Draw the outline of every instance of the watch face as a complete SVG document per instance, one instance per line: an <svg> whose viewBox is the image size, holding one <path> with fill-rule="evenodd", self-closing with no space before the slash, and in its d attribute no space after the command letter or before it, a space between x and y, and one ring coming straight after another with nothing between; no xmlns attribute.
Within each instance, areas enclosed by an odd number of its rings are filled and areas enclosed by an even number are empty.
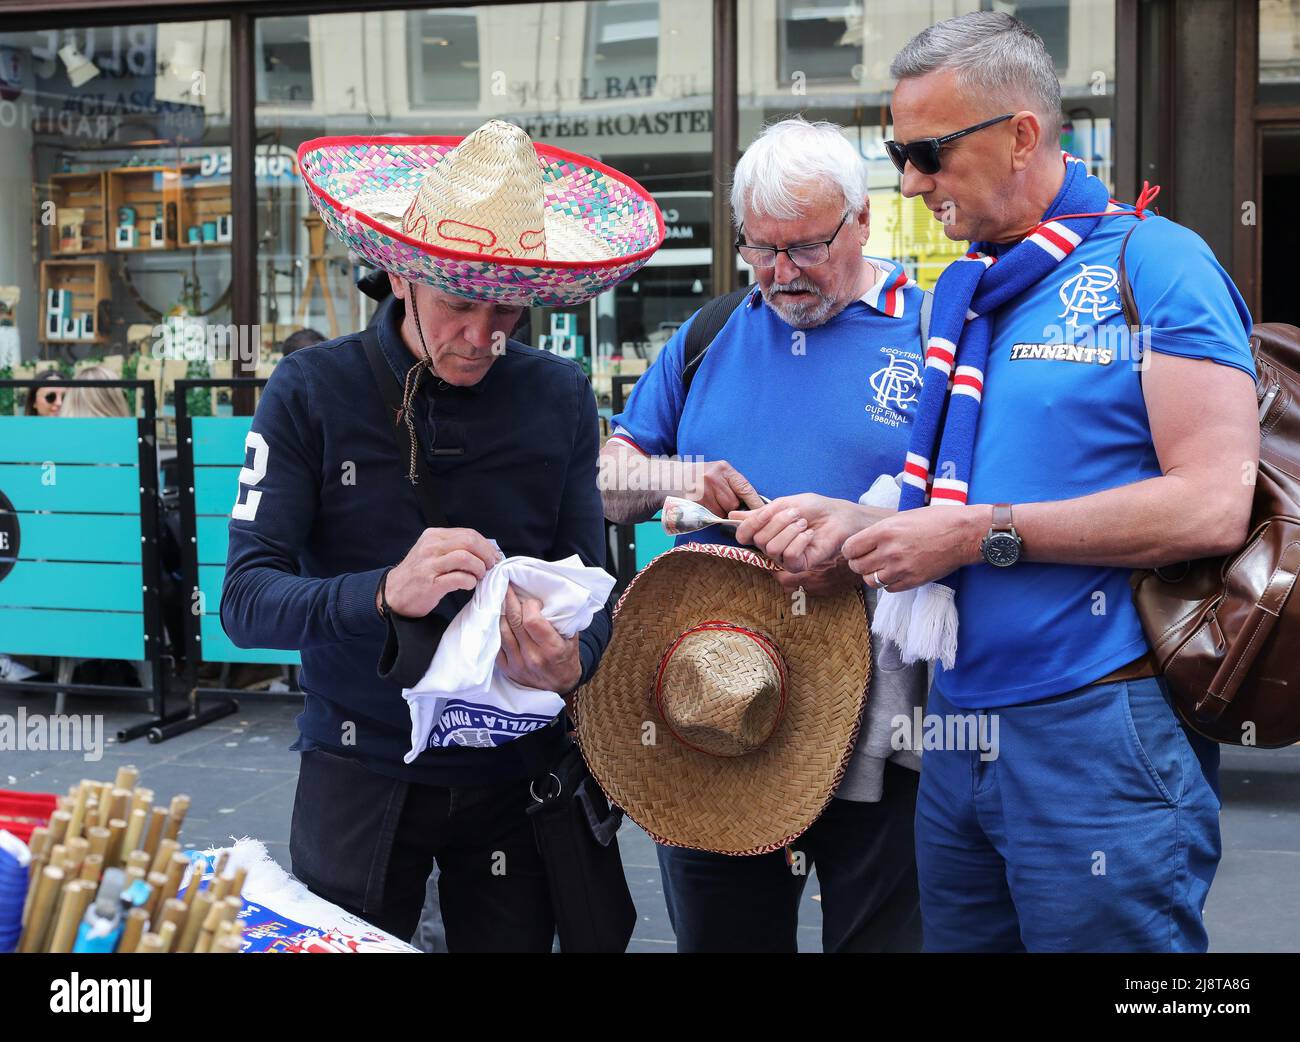
<svg viewBox="0 0 1300 1042"><path fill-rule="evenodd" d="M982 550L985 561L993 566L1006 567L1014 564L1018 561L1020 554L1020 540L1008 533L1001 532L992 534L985 539Z"/></svg>

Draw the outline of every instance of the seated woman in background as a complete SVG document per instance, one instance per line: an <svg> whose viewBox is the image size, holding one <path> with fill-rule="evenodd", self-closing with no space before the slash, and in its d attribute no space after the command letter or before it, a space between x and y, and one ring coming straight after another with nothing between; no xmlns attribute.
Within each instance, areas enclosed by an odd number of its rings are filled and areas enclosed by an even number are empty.
<svg viewBox="0 0 1300 1042"><path fill-rule="evenodd" d="M66 387L58 386L64 382L64 376L56 369L47 369L35 375L35 380L50 384L48 387L34 387L28 389L25 411L25 415L30 416L55 417L60 415L64 395Z"/></svg>
<svg viewBox="0 0 1300 1042"><path fill-rule="evenodd" d="M128 417L132 415L123 390L119 388L87 387L76 387L76 382L82 380L111 380L118 379L117 375L104 367L92 366L81 371L68 389L59 415L66 417Z"/></svg>

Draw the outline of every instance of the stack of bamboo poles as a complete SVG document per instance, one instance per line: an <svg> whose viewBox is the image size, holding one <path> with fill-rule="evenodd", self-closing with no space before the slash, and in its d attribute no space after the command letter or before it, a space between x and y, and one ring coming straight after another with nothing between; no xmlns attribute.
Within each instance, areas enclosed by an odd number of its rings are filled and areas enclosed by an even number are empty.
<svg viewBox="0 0 1300 1042"><path fill-rule="evenodd" d="M167 807L154 805L154 790L137 786L138 769L124 765L112 783L83 780L61 799L47 826L34 829L29 844L32 856L19 952L70 952L85 913L95 900L104 870L122 868L127 878L122 910L125 920L116 952L240 952L243 927L237 922L246 870L225 871L226 855L222 854L208 887L200 890L198 866L182 898L176 895L191 859L180 851L179 833L191 800L187 795L175 795Z"/></svg>

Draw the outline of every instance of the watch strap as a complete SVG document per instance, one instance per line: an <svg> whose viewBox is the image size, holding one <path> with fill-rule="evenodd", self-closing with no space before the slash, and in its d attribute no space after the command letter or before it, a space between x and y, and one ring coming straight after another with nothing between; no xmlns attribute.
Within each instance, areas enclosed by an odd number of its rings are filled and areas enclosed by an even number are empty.
<svg viewBox="0 0 1300 1042"><path fill-rule="evenodd" d="M1009 532L1013 530L1012 509L1011 504L997 504L993 506L991 531L1000 531Z"/></svg>

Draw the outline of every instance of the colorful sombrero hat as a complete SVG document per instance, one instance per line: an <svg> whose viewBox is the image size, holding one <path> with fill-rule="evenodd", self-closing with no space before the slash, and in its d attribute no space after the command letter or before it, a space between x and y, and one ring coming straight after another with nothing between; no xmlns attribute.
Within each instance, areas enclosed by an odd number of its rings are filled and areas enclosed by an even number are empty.
<svg viewBox="0 0 1300 1042"><path fill-rule="evenodd" d="M571 306L588 300L636 272L662 244L665 232L661 214L651 195L634 180L594 160L556 148L534 144L520 127L493 119L467 137L343 137L311 139L299 146L298 164L311 201L331 229L366 262L394 274L467 298L517 305Z"/></svg>
<svg viewBox="0 0 1300 1042"><path fill-rule="evenodd" d="M612 639L593 678L576 694L577 735L588 766L610 799L660 843L738 855L763 853L783 847L801 835L821 814L842 778L857 737L871 673L870 639L864 603L858 591L807 599L805 614L794 613L791 599L773 576L778 566L750 550L709 544L686 544L661 554L637 575L618 602Z"/></svg>

